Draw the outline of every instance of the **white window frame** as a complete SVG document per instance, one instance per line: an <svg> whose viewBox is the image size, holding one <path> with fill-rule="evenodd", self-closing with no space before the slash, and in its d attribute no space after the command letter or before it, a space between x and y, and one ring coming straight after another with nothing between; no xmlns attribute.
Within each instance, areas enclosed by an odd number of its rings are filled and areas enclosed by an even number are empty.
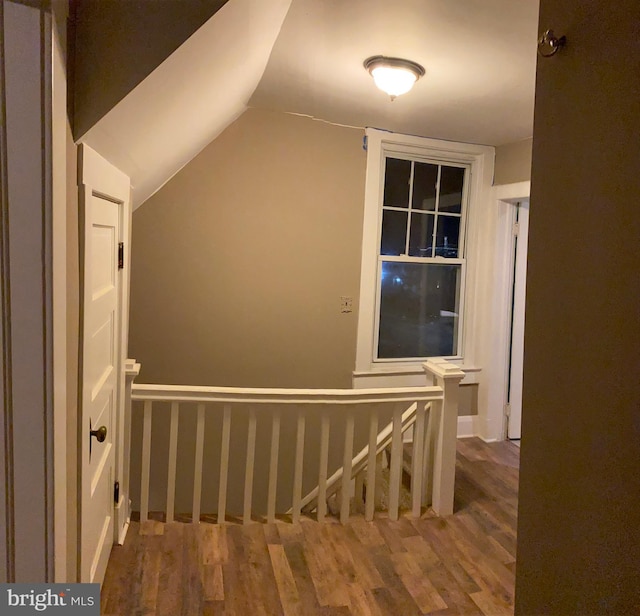
<svg viewBox="0 0 640 616"><path fill-rule="evenodd" d="M382 197L384 189L384 164L386 154L401 158L424 159L443 164L464 165L469 169L466 181L468 195L466 218L464 215L460 239L461 253L458 259L440 258L430 262L454 265L462 263L460 297L458 354L454 359L461 365L472 366L475 360L477 312L476 308L479 298L477 273L482 257L481 243L482 211L490 204L493 173L494 148L406 135L368 128L366 132L367 142L367 157L362 252L356 359L356 373L413 368L419 368L424 358L377 359L379 283L378 272L382 209ZM401 257L403 261L412 259Z"/></svg>

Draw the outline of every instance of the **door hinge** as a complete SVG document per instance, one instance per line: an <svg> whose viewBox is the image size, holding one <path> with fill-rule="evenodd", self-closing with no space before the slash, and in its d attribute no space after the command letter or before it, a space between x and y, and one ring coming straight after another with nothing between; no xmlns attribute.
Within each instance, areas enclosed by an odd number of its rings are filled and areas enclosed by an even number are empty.
<svg viewBox="0 0 640 616"><path fill-rule="evenodd" d="M118 268L119 270L124 268L124 244L125 243L121 242L118 245Z"/></svg>
<svg viewBox="0 0 640 616"><path fill-rule="evenodd" d="M515 222L513 225L513 235L516 237L518 237L520 228L520 224L519 222Z"/></svg>
<svg viewBox="0 0 640 616"><path fill-rule="evenodd" d="M114 503L117 505L119 501L119 483L117 480L114 484Z"/></svg>
<svg viewBox="0 0 640 616"><path fill-rule="evenodd" d="M505 415L506 417L510 417L511 413L511 405L510 403L506 403L504 409Z"/></svg>

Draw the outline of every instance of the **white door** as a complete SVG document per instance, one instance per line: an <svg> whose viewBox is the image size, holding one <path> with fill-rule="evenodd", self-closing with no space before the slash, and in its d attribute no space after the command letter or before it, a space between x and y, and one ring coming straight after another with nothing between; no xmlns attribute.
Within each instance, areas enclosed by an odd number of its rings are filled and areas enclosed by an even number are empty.
<svg viewBox="0 0 640 616"><path fill-rule="evenodd" d="M507 389L507 398L509 411L508 424L508 439L521 439L522 392L523 380L524 340L525 306L529 209L529 201L522 201L517 204L516 224L514 278L513 293L510 364Z"/></svg>
<svg viewBox="0 0 640 616"><path fill-rule="evenodd" d="M83 265L82 346L82 407L79 428L80 445L79 450L81 485L80 512L80 577L82 582L102 582L114 538L114 493L116 450L119 442L118 427L122 404L121 397L123 368L122 333L122 301L124 280L119 265L119 245L122 240L125 205L123 194L128 200L128 189L121 173L84 145L81 156L82 164L81 206L84 220L82 260Z"/></svg>

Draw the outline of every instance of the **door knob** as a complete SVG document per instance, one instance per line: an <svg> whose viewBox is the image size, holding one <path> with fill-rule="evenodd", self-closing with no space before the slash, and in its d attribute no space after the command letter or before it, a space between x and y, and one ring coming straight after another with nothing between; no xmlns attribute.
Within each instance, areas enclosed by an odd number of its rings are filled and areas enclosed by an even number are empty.
<svg viewBox="0 0 640 616"><path fill-rule="evenodd" d="M101 443L104 442L107 436L107 430L106 426L102 426L95 430L90 430L90 435L91 437L95 437L97 441Z"/></svg>

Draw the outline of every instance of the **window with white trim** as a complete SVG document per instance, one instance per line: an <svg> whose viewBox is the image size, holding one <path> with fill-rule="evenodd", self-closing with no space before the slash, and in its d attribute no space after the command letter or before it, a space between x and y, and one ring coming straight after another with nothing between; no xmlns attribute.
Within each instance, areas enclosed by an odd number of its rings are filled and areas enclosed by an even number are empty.
<svg viewBox="0 0 640 616"><path fill-rule="evenodd" d="M424 358L438 356L454 358L464 362L475 362L478 328L487 318L486 298L478 294L479 268L486 270L489 254L485 248L491 216L486 208L490 202L494 148L404 135L367 128L367 164L356 368L356 373L408 366L418 367Z"/></svg>
<svg viewBox="0 0 640 616"><path fill-rule="evenodd" d="M385 153L379 238L376 348L375 360L418 359L436 356L459 357L460 317L465 262L464 243L467 166L409 156L400 158L397 153Z"/></svg>

